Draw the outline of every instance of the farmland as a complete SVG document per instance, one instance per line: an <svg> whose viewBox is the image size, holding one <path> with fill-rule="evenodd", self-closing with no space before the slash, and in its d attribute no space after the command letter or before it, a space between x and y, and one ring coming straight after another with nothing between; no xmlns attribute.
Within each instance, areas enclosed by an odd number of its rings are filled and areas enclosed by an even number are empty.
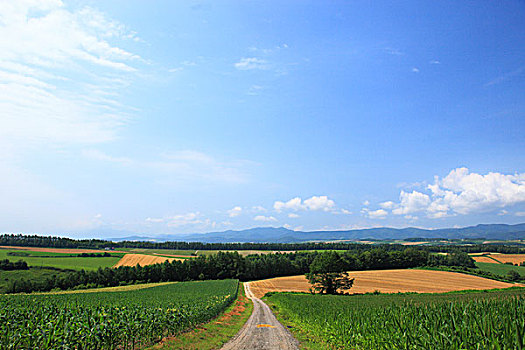
<svg viewBox="0 0 525 350"><path fill-rule="evenodd" d="M112 267L119 261L123 254L118 252L114 252L108 253L112 256L96 257L81 257L78 255L83 253L92 254L104 254L104 251L68 249L37 248L21 249L26 247L15 248L10 247L5 247L0 250L0 259L8 259L14 261L22 260L27 262L28 265L34 267L49 267L67 270L96 270L99 268Z"/></svg>
<svg viewBox="0 0 525 350"><path fill-rule="evenodd" d="M374 295L337 296L277 293L266 297L285 325L291 325L296 335L317 348L358 349L515 349L522 348L525 341L525 291L521 289L510 289L494 292L480 292L460 294Z"/></svg>
<svg viewBox="0 0 525 350"><path fill-rule="evenodd" d="M113 267L126 266L134 266L138 265L143 266L155 264L162 263L166 261L183 260L176 258L169 258L161 256L157 256L140 254L125 254Z"/></svg>
<svg viewBox="0 0 525 350"><path fill-rule="evenodd" d="M426 293L437 292L445 292L463 290L470 290L474 289L478 290L510 287L514 285L512 284L464 274L443 271L421 270L403 269L405 270L351 271L350 276L355 278L354 287L349 291L352 293L364 293L378 291L385 293L412 292ZM250 287L252 291L257 297L261 297L268 292L308 292L311 286L303 275L299 276L280 277L259 281L251 282Z"/></svg>
<svg viewBox="0 0 525 350"><path fill-rule="evenodd" d="M476 262L497 263L503 264L507 263L518 264L525 263L525 254L497 254L491 253L493 254L485 254L478 256L473 256L473 258Z"/></svg>
<svg viewBox="0 0 525 350"><path fill-rule="evenodd" d="M515 271L525 278L525 266L517 266L505 264L499 264L480 262L476 262L476 265L480 270L490 272L501 277L507 276L510 271Z"/></svg>
<svg viewBox="0 0 525 350"><path fill-rule="evenodd" d="M218 314L236 298L238 290L238 280L187 282L166 284L138 290L68 294L16 295L0 295L0 348L31 349L77 348L82 349L112 349L116 348L129 349L146 346L159 341L169 335L173 335L206 321Z"/></svg>

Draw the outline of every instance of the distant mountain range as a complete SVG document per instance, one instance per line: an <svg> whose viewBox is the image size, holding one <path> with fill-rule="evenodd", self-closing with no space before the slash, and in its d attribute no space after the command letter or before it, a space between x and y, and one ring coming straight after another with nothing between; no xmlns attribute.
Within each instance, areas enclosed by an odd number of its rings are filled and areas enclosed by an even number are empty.
<svg viewBox="0 0 525 350"><path fill-rule="evenodd" d="M341 231L314 231L310 232L294 231L284 228L261 227L237 231L231 230L220 232L213 232L201 234L171 235L164 235L152 237L136 235L120 238L112 238L108 240L119 241L127 240L138 241L154 241L158 242L169 241L184 241L214 243L248 242L261 243L265 242L284 243L293 243L315 241L358 240L386 240L416 238L472 239L505 240L525 239L525 223L513 225L501 224L483 224L461 228L430 229L408 228L399 229L393 228L380 228L360 229Z"/></svg>

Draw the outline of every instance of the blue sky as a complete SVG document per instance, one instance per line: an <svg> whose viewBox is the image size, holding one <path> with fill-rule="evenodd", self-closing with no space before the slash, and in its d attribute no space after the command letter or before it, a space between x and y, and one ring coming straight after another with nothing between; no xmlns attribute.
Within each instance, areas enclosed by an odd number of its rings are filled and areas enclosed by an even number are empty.
<svg viewBox="0 0 525 350"><path fill-rule="evenodd" d="M405 1L401 2L335 1L90 1L24 1L0 2L0 197L0 231L52 233L80 237L110 228L150 234L202 232L270 226L302 230L341 229L384 226L437 228L492 223L525 222L525 3L518 1Z"/></svg>

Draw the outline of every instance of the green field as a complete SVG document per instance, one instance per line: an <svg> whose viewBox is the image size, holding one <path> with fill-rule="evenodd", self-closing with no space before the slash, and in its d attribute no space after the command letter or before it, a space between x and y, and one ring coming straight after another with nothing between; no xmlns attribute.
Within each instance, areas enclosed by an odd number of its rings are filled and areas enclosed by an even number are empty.
<svg viewBox="0 0 525 350"><path fill-rule="evenodd" d="M173 335L206 321L217 315L236 299L238 291L238 280L214 281L182 282L132 291L45 295L0 295L0 349L136 349L159 341L166 336Z"/></svg>
<svg viewBox="0 0 525 350"><path fill-rule="evenodd" d="M12 249L0 249L0 259L8 259L11 261L17 261L21 260L26 261L29 266L40 267L52 267L61 269L82 270L96 270L100 267L102 268L114 266L120 259L123 254L121 253L110 253L112 257L78 257L77 254L57 253L40 252ZM9 253L13 254L13 253L18 255L10 255ZM99 253L103 254L104 250Z"/></svg>
<svg viewBox="0 0 525 350"><path fill-rule="evenodd" d="M340 349L522 349L525 344L525 289L500 290L502 291L469 293L402 295L372 295L338 296L278 293L266 297L270 304L277 312L283 324L290 326L296 335L310 344L309 348L322 349L331 348Z"/></svg>
<svg viewBox="0 0 525 350"><path fill-rule="evenodd" d="M511 271L515 271L519 273L525 279L525 266L516 266L507 264L493 263L488 263L476 262L476 266L481 270L493 273L502 277L506 277L507 274Z"/></svg>

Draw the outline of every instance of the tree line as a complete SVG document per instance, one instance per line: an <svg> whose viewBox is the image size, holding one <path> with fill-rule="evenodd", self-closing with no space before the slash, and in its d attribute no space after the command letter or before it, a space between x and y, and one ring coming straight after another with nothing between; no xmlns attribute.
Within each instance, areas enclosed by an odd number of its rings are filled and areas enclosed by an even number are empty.
<svg viewBox="0 0 525 350"><path fill-rule="evenodd" d="M78 240L61 237L13 234L0 235L0 246L28 246L37 247L97 249L112 248L136 248L182 250L248 250L281 251L320 250L343 250L358 253L372 249L379 248L390 251L402 251L407 247L400 244L377 244L371 245L367 244L342 242L327 243L317 242L293 243L210 243L177 241L161 242L129 241L115 242L97 239L90 239ZM418 246L417 249L433 252L446 252L450 253L459 250L470 253L485 252L510 253L516 254L525 252L525 244L511 243L513 244L474 244L454 245L446 244L440 245Z"/></svg>
<svg viewBox="0 0 525 350"><path fill-rule="evenodd" d="M340 256L341 268L346 271L389 269L398 269L428 266L474 266L473 261L466 253L458 252L445 256L431 254L425 251L406 247L403 251L390 251L378 248L356 254L349 252L340 254L333 252L305 252L252 255L244 257L236 252L221 252L217 254L170 262L155 265L111 268L101 268L95 271L72 271L47 278L42 281L34 281L22 279L10 282L7 288L8 293L73 289L114 286L138 283L219 279L238 279L242 281L255 280L283 276L298 275L309 273L313 261L321 254L336 254Z"/></svg>

